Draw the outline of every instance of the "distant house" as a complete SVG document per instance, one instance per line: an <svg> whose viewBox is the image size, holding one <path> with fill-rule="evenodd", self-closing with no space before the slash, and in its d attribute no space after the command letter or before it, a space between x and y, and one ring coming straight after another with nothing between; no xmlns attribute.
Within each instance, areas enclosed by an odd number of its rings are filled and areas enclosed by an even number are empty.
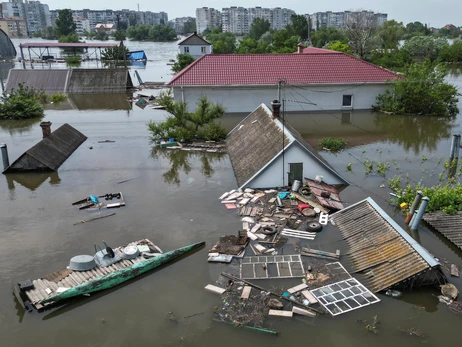
<svg viewBox="0 0 462 347"><path fill-rule="evenodd" d="M280 117L280 103L276 101L272 103L273 111L263 103L235 127L228 135L226 141L227 149L239 188L249 187L256 188L267 188L291 185L295 179L304 182L305 177L314 178L318 175L323 176L325 182L334 185L345 185L349 183L337 173L298 132Z"/></svg>
<svg viewBox="0 0 462 347"><path fill-rule="evenodd" d="M95 31L100 32L105 32L109 34L115 32L116 30L116 28L114 24L96 24L95 29Z"/></svg>
<svg viewBox="0 0 462 347"><path fill-rule="evenodd" d="M178 44L179 48L179 54L189 54L195 58L199 58L206 54L212 54L212 44L207 41L201 37L197 35L197 32L195 32L183 40Z"/></svg>
<svg viewBox="0 0 462 347"><path fill-rule="evenodd" d="M206 96L209 100L223 105L229 113L250 112L264 100L280 99L286 111L334 111L358 109L371 109L378 95L389 89L390 81L400 76L388 70L341 52L317 49L310 54L237 54L223 55L207 54L198 59L172 78L169 84L173 89L175 101L182 100L188 102L188 107L192 110L200 97Z"/></svg>

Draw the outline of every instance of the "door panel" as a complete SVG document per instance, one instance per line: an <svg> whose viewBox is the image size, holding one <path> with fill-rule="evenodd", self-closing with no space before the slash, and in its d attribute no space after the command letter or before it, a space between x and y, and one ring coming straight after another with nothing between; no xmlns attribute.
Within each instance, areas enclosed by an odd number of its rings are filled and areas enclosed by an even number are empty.
<svg viewBox="0 0 462 347"><path fill-rule="evenodd" d="M303 183L303 163L289 163L289 170L288 185L293 185L291 184L295 181L293 180L298 180Z"/></svg>

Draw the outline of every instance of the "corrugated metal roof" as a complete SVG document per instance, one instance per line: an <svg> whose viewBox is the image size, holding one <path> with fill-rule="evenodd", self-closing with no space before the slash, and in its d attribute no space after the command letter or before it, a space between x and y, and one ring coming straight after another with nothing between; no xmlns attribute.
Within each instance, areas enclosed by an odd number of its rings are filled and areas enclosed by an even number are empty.
<svg viewBox="0 0 462 347"><path fill-rule="evenodd" d="M19 47L26 48L87 48L91 47L96 48L102 48L113 47L118 45L118 43L69 43L47 42L29 42L27 43L21 43Z"/></svg>
<svg viewBox="0 0 462 347"><path fill-rule="evenodd" d="M147 57L144 51L142 50L140 51L133 51L128 53L127 56L127 60L140 60L147 59Z"/></svg>
<svg viewBox="0 0 462 347"><path fill-rule="evenodd" d="M168 85L175 86L194 86L257 85L277 85L279 80L284 79L286 84L293 85L322 84L380 83L384 83L392 79L400 78L397 74L385 69L349 55L335 52L336 53L306 54L206 54L175 75Z"/></svg>
<svg viewBox="0 0 462 347"><path fill-rule="evenodd" d="M7 168L4 173L23 171L48 170L56 171L63 162L87 139L87 137L68 124L64 124L32 147L22 155Z"/></svg>
<svg viewBox="0 0 462 347"><path fill-rule="evenodd" d="M121 68L122 69L72 69L67 88L67 93L72 94L111 93L125 93L128 87L132 87L133 85L129 72L125 69Z"/></svg>
<svg viewBox="0 0 462 347"><path fill-rule="evenodd" d="M12 69L9 73L6 85L7 92L11 92L12 89L18 89L20 83L27 87L43 91L48 94L66 93L66 86L71 70L65 69L27 70L19 69Z"/></svg>
<svg viewBox="0 0 462 347"><path fill-rule="evenodd" d="M4 59L5 60L13 59L16 57L17 53L13 43L6 33L1 29L0 30L0 60Z"/></svg>
<svg viewBox="0 0 462 347"><path fill-rule="evenodd" d="M347 253L342 262L349 271L356 273L361 272L366 273L369 288L374 292L386 289L426 270L439 265L437 261L421 246L390 218L370 197L360 202L331 215L330 219L334 222L347 246Z"/></svg>
<svg viewBox="0 0 462 347"><path fill-rule="evenodd" d="M462 249L462 212L458 212L454 215L449 215L441 211L438 211L430 213L424 213L423 220L435 229L445 237L459 248Z"/></svg>

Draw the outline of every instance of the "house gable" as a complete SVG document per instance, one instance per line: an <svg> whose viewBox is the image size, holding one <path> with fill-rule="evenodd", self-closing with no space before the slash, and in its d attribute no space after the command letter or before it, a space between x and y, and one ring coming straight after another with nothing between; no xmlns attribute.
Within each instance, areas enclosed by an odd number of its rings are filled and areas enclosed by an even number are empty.
<svg viewBox="0 0 462 347"><path fill-rule="evenodd" d="M192 34L177 44L180 46L192 45L196 45L205 46L203 45L209 46L212 44L201 37L196 34L198 33L194 33Z"/></svg>

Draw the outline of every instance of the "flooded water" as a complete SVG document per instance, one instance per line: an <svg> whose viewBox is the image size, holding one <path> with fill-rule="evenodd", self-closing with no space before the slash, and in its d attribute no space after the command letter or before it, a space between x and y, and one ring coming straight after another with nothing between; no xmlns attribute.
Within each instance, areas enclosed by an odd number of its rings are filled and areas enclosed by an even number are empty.
<svg viewBox="0 0 462 347"><path fill-rule="evenodd" d="M237 187L228 155L181 152L160 152L152 147L146 125L149 120L163 120L166 113L148 108L143 110L126 102L126 95L118 96L96 96L75 99L46 111L45 121L52 121L52 130L67 122L89 137L54 174L0 175L1 216L0 243L0 333L2 346L124 346L131 343L145 346L274 346L312 343L329 346L458 345L461 335L459 329L462 317L454 314L434 296L438 291L424 290L405 294L398 300L378 294L382 302L335 318L324 316L314 318L268 319L266 326L281 333L278 338L213 322L213 308L221 303L219 297L203 290L204 286L215 281L223 266L207 264L207 251L222 234L235 234L240 225L239 219L220 205L217 198L224 192ZM343 136L351 147L337 155L322 152L325 158L352 184L341 193L347 205L371 196L404 228L403 216L389 204L389 188L379 188L389 178L399 175L410 182L438 183L449 151L452 134L461 132L461 115L454 119L388 116L366 112L287 115L289 122L314 144L323 136ZM166 251L199 241L206 241L206 248L182 260L111 290L78 299L59 309L41 313L25 314L14 299L10 285L19 280L34 279L67 266L70 258L77 254L92 254L94 243L106 241L113 246L147 237ZM38 120L0 123L0 142L8 143L10 163L42 138ZM72 225L99 213L76 210L70 203L90 195L117 191L123 192L127 205L115 211L115 216L85 224ZM434 256L462 266L462 253L428 229L421 228L415 236ZM140 43L150 59L160 59L146 66L146 79L156 81L170 75L164 59L170 59L158 44ZM377 174L366 175L363 164L366 159L390 164L385 178ZM371 321L376 314L379 320L378 334L369 333L358 320ZM311 247L318 248L329 243L335 236L321 233ZM227 115L222 122L229 130L242 119L242 115ZM419 329L426 337L409 336L400 330ZM462 90L462 76L455 74L449 78ZM165 49L175 56L177 47L171 44ZM462 291L462 280L451 278L452 282ZM351 172L345 168L352 162ZM263 281L258 285L271 286ZM98 143L105 140L116 142Z"/></svg>

